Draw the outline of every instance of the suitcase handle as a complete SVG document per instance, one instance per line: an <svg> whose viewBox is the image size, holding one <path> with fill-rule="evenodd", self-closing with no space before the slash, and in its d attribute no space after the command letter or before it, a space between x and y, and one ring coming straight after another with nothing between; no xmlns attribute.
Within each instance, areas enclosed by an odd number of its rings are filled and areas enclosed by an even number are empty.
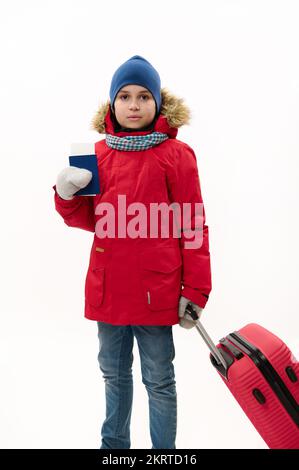
<svg viewBox="0 0 299 470"><path fill-rule="evenodd" d="M210 337L205 329L199 319L196 311L190 303L189 303L186 308L187 313L190 315L193 320L197 320L195 324L195 326L197 330L198 331L210 350L212 355L214 359L218 365L222 365L224 369L226 372L230 364L228 364L222 355L219 348L217 348L213 341Z"/></svg>

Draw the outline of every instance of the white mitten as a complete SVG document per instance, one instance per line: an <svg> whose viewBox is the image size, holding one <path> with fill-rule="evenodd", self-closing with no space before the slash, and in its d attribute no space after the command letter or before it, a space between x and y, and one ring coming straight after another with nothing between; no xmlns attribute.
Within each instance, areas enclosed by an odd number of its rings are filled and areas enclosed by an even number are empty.
<svg viewBox="0 0 299 470"><path fill-rule="evenodd" d="M188 329L190 329L195 326L196 320L193 320L191 316L190 316L187 311L185 314L185 310L189 302L192 305L195 310L197 314L199 319L202 313L203 309L188 299L183 296L180 297L179 306L179 315L180 319L179 323L181 327Z"/></svg>
<svg viewBox="0 0 299 470"><path fill-rule="evenodd" d="M92 178L92 172L88 170L72 166L70 166L63 169L58 175L56 185L56 190L58 194L61 198L66 200L70 200L74 198L74 194L80 189L86 187Z"/></svg>

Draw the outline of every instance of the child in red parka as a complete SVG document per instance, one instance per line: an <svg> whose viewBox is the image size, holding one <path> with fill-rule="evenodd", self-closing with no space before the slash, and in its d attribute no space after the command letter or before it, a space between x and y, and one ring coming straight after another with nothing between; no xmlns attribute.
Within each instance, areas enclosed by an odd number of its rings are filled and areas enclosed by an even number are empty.
<svg viewBox="0 0 299 470"><path fill-rule="evenodd" d="M176 138L178 128L189 122L189 109L182 101L161 87L159 74L149 62L140 56L133 56L116 70L111 80L110 101L100 106L91 126L106 137L95 144L100 184L100 194L93 196L75 196L76 192L88 184L93 174L87 170L69 166L59 173L55 187L55 206L67 225L94 232L94 237L85 284L85 317L98 323L99 365L105 381L106 405L106 416L101 429L101 448L130 448L130 425L133 396L132 365L134 336L137 340L140 356L142 379L148 393L150 430L152 448L176 448L175 442L177 429L177 396L173 361L175 354L171 325L179 324L188 330L196 324L185 312L187 304L191 302L199 318L211 292L211 274L208 233L200 187L196 157L191 147ZM163 208L165 216L157 217L157 206ZM180 229L164 231L166 225ZM188 215L187 221L183 216L186 206ZM168 225L164 223L168 214Z"/></svg>

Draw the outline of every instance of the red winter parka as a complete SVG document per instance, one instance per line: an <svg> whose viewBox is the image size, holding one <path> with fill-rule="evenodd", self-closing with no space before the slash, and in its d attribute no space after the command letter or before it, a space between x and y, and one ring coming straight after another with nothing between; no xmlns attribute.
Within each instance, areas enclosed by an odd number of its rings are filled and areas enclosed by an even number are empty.
<svg viewBox="0 0 299 470"><path fill-rule="evenodd" d="M179 126L188 123L190 111L182 101L163 87L161 112L155 122L153 131L115 132L109 102L101 104L91 126L100 133L107 133L121 137L128 135L144 135L155 131L169 134L169 139L147 150L129 151L119 150L108 147L104 138L94 144L97 157L100 185L100 194L93 196L76 196L71 200L62 200L53 185L56 209L68 226L80 228L94 233L85 285L85 317L91 320L107 322L116 325L173 325L179 323L178 308L180 295L183 295L201 307L205 307L211 290L211 275L208 233L200 186L196 157L191 147L176 138ZM201 203L202 210L201 225L202 240L199 247L187 248L184 242L192 239L182 220L179 232L173 229L173 211L169 211L169 234L161 233L161 217L158 221L155 236L151 236L151 225L150 208L153 203L168 205L177 203L183 215L183 203L189 203L190 210L189 227L195 228L195 203ZM130 236L123 230L125 217L125 229L136 216L136 207L135 203L140 203L147 211L143 221L143 231L137 236ZM114 209L114 233L103 236L103 217L107 217L108 212L102 209L109 207ZM122 224L122 234L117 230Z"/></svg>

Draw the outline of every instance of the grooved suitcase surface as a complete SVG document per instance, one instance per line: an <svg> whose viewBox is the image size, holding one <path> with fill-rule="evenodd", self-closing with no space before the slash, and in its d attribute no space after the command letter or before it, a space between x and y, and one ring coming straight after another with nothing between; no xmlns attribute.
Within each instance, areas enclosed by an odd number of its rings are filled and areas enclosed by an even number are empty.
<svg viewBox="0 0 299 470"><path fill-rule="evenodd" d="M235 360L233 364L228 371L228 381L218 372L218 373L268 446L274 449L299 449L299 428L290 416L259 369L249 357L245 355L239 361ZM256 324L250 324L237 331L241 335L262 352L279 375L291 393L298 404L299 402L299 364L283 341L261 326ZM288 365L292 367L298 378L297 382L292 382L287 375L285 370ZM260 390L266 399L265 403L261 404L257 401L252 392L256 388ZM217 347L221 347L218 343Z"/></svg>

